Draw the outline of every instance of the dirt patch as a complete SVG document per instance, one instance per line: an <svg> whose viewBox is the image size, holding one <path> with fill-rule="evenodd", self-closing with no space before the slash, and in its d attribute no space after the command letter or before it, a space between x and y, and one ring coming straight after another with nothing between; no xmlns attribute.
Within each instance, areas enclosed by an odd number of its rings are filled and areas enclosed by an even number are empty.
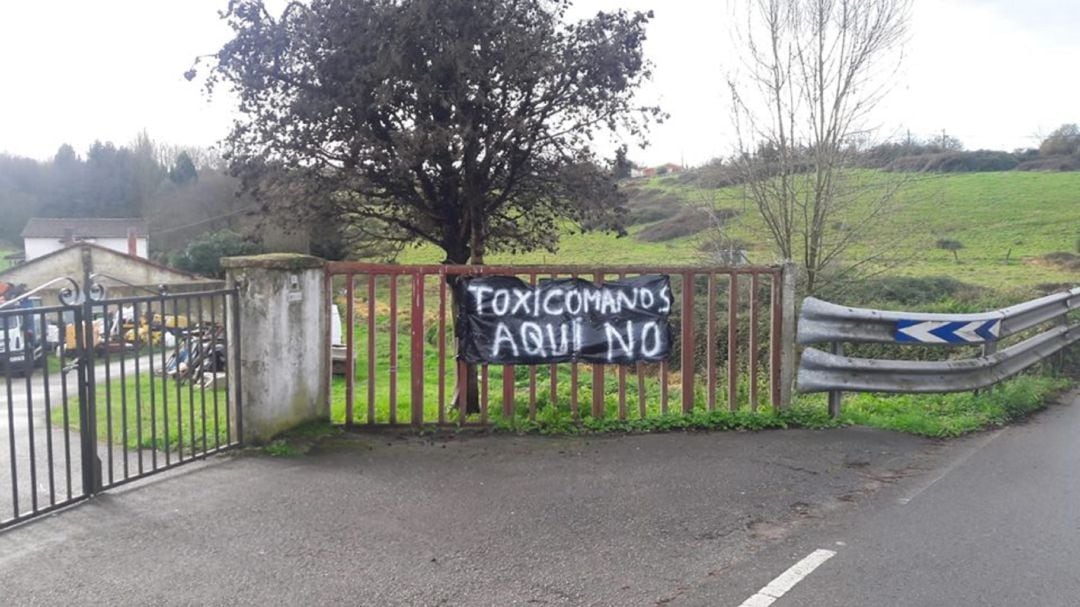
<svg viewBox="0 0 1080 607"><path fill-rule="evenodd" d="M698 234L711 228L717 221L718 217L714 217L708 210L696 207L684 207L668 219L654 223L644 229L636 235L637 239L647 242L662 242ZM718 216L722 220L729 219L735 211L727 210L721 210L722 214Z"/></svg>
<svg viewBox="0 0 1080 607"><path fill-rule="evenodd" d="M628 220L629 225L639 225L668 219L674 216L684 208L685 204L680 196L654 189L647 189L639 191L629 198L627 205L629 211Z"/></svg>
<svg viewBox="0 0 1080 607"><path fill-rule="evenodd" d="M1075 254L1068 252L1054 252L1039 257L1026 260L1025 263L1036 266L1057 268L1068 271L1080 271L1080 255Z"/></svg>

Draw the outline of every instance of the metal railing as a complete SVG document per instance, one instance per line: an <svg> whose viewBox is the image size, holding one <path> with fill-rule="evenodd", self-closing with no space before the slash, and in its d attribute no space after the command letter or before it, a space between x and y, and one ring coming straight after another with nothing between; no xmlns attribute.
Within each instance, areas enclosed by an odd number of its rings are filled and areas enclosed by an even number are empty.
<svg viewBox="0 0 1080 607"><path fill-rule="evenodd" d="M1080 321L1070 324L1069 313L1080 309L1080 291L1080 287L995 311L975 314L944 314L885 311L841 306L810 297L805 300L801 309L798 328L798 342L802 345L830 343L830 352L808 347L803 351L797 375L797 387L800 392L829 392L830 414L839 415L841 392L934 393L971 391L989 387L1016 374L1080 341ZM981 345L981 355L974 358L929 362L843 357L843 343L867 343L948 347ZM1052 321L1058 323L1051 328L998 351L1000 341Z"/></svg>
<svg viewBox="0 0 1080 607"><path fill-rule="evenodd" d="M81 287L74 279L67 277L60 277L51 280L39 286L22 293L18 296L11 299L0 301L0 310L7 309L15 309L17 303L21 306L23 301L27 301L51 289L56 291L62 304L69 305L75 305L81 296Z"/></svg>
<svg viewBox="0 0 1080 607"><path fill-rule="evenodd" d="M793 266L673 267L640 267L384 265L336 261L327 265L328 286L345 319L341 396L345 423L373 425L488 425L501 395L501 416L508 420L518 411L535 421L539 409L554 407L577 419L590 413L595 419L607 415L623 420L679 410L754 407L767 403L779 409L789 403L794 361ZM550 278L578 277L600 283L607 280L652 273L671 275L674 303L673 322L678 322L676 349L669 362L627 365L550 364L526 366L477 364L479 401L475 413L462 414L456 395L465 394L471 366L456 360L451 283L459 276L516 276L531 285Z"/></svg>
<svg viewBox="0 0 1080 607"><path fill-rule="evenodd" d="M242 427L236 359L228 354L235 346L238 329L235 290L212 290L172 295L164 294L98 300L105 290L93 283L84 291L72 280L50 282L67 285L59 306L42 307L26 297L16 301L21 307L0 309L0 530L91 496L99 492L239 445Z"/></svg>

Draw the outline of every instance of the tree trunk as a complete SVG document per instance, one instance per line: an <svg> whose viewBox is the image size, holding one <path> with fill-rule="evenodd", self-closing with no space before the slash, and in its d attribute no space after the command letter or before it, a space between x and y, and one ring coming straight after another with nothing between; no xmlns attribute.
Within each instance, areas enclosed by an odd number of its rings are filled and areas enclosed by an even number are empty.
<svg viewBox="0 0 1080 607"><path fill-rule="evenodd" d="M459 413L472 414L480 412L479 391L477 376L477 365L458 361L457 365L463 365L466 379L465 384L465 394L461 393L460 376L460 367L455 379L455 389L452 401L452 406L458 409ZM461 349L461 340L459 328L459 313L458 309L459 303L457 293L454 287L460 277L448 275L446 279L451 291L451 307L455 338L454 343L458 353Z"/></svg>
<svg viewBox="0 0 1080 607"><path fill-rule="evenodd" d="M463 394L460 383L461 368L457 366L457 372L455 376L455 387L452 399L452 406L458 410L463 422L465 415L480 413L479 384L477 374L477 366L473 364L467 364L460 361L456 364L464 366L465 382L465 389ZM459 279L457 275L447 275L446 280L451 292L451 311L454 330L456 351L460 353L461 347L459 325L459 304L458 295L455 287ZM457 247L455 255L448 254L444 264L451 265L466 265L471 259L475 265L476 256L472 247L476 244L475 236L469 246Z"/></svg>

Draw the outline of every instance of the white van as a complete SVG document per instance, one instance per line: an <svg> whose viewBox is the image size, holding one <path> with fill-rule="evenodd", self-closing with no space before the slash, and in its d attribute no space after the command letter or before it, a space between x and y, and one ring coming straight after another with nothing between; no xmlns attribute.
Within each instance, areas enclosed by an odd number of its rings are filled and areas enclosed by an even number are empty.
<svg viewBox="0 0 1080 607"><path fill-rule="evenodd" d="M18 313L18 311L28 311L41 306L40 298L29 298L21 302L18 308L0 310L0 371L13 374L31 375L33 368L45 363L45 337L40 316L27 313Z"/></svg>

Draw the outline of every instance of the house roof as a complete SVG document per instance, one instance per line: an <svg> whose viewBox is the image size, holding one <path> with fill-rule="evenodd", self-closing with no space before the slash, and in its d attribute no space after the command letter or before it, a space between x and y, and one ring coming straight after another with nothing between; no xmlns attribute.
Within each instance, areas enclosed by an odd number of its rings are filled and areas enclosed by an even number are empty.
<svg viewBox="0 0 1080 607"><path fill-rule="evenodd" d="M20 235L24 238L63 238L70 232L76 238L82 239L89 238L127 238L129 228L134 228L137 237L144 238L148 236L148 223L145 219L137 218L31 218Z"/></svg>
<svg viewBox="0 0 1080 607"><path fill-rule="evenodd" d="M218 280L184 271L164 265L139 257L116 251L93 243L82 242L70 245L18 265L9 268L0 272L0 282L4 281L4 276L19 271L24 270L51 258L67 254L71 251L83 248L91 248L106 256L114 256L173 275L179 278L183 278L190 282L222 282Z"/></svg>

